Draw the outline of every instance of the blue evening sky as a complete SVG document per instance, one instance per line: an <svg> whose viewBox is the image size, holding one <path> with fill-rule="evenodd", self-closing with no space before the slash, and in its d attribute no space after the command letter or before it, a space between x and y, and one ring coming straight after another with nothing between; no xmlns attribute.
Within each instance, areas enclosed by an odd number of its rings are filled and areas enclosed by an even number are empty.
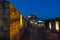
<svg viewBox="0 0 60 40"><path fill-rule="evenodd" d="M23 14L24 17L26 17L31 14L33 14L37 16L38 18L43 19L49 19L53 18L60 17L60 0L7 0L10 1L16 8L16 10L17 8L19 12Z"/></svg>

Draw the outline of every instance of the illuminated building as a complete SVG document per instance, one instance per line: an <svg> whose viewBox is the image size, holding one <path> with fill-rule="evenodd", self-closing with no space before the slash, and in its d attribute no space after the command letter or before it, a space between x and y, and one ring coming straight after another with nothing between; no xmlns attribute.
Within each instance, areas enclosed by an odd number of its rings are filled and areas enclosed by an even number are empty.
<svg viewBox="0 0 60 40"><path fill-rule="evenodd" d="M47 28L53 32L60 32L60 18L55 18L57 19L53 19L51 20L45 21L45 24L46 28Z"/></svg>
<svg viewBox="0 0 60 40"><path fill-rule="evenodd" d="M29 15L28 17L28 21L32 22L30 23L35 23L37 21L37 17L34 15Z"/></svg>
<svg viewBox="0 0 60 40"><path fill-rule="evenodd" d="M37 24L39 28L45 28L45 22L40 20L36 23L39 23Z"/></svg>
<svg viewBox="0 0 60 40"><path fill-rule="evenodd" d="M4 39L5 37L6 40L10 40L8 39L13 40L17 40L22 36L24 28L24 25L27 23L23 23L26 21L22 15L22 14L17 11L17 10L10 2L6 1L0 1L0 38Z"/></svg>
<svg viewBox="0 0 60 40"><path fill-rule="evenodd" d="M37 18L35 15L29 15L27 19L28 19L28 25L27 23L28 27L32 27L36 26L37 22L36 24Z"/></svg>

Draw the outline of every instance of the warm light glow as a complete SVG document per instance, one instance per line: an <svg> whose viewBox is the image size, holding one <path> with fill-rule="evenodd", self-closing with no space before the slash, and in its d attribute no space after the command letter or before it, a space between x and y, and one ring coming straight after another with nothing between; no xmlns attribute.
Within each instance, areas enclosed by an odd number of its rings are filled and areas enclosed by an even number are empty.
<svg viewBox="0 0 60 40"><path fill-rule="evenodd" d="M57 20L55 24L56 26L56 31L59 32L59 22Z"/></svg>
<svg viewBox="0 0 60 40"><path fill-rule="evenodd" d="M22 25L22 13L20 16L20 25Z"/></svg>
<svg viewBox="0 0 60 40"><path fill-rule="evenodd" d="M51 30L51 22L49 22L49 27Z"/></svg>

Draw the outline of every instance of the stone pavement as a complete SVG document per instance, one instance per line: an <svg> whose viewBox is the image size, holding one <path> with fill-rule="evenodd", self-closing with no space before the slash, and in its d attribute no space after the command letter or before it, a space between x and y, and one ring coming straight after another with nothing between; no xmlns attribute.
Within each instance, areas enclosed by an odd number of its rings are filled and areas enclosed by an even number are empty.
<svg viewBox="0 0 60 40"><path fill-rule="evenodd" d="M48 30L36 29L31 28L27 30L26 31L23 35L21 40L60 40L60 35L53 33Z"/></svg>

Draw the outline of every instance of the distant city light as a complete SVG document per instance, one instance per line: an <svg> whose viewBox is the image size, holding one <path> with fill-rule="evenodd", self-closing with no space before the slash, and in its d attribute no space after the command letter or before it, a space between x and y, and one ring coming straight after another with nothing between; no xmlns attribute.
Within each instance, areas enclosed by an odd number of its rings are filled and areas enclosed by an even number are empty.
<svg viewBox="0 0 60 40"><path fill-rule="evenodd" d="M37 22L34 23L37 24Z"/></svg>
<svg viewBox="0 0 60 40"><path fill-rule="evenodd" d="M31 16L28 16L28 18L31 18Z"/></svg>
<svg viewBox="0 0 60 40"><path fill-rule="evenodd" d="M34 23L32 21L29 22Z"/></svg>
<svg viewBox="0 0 60 40"><path fill-rule="evenodd" d="M39 20L38 22L44 22L40 20Z"/></svg>

